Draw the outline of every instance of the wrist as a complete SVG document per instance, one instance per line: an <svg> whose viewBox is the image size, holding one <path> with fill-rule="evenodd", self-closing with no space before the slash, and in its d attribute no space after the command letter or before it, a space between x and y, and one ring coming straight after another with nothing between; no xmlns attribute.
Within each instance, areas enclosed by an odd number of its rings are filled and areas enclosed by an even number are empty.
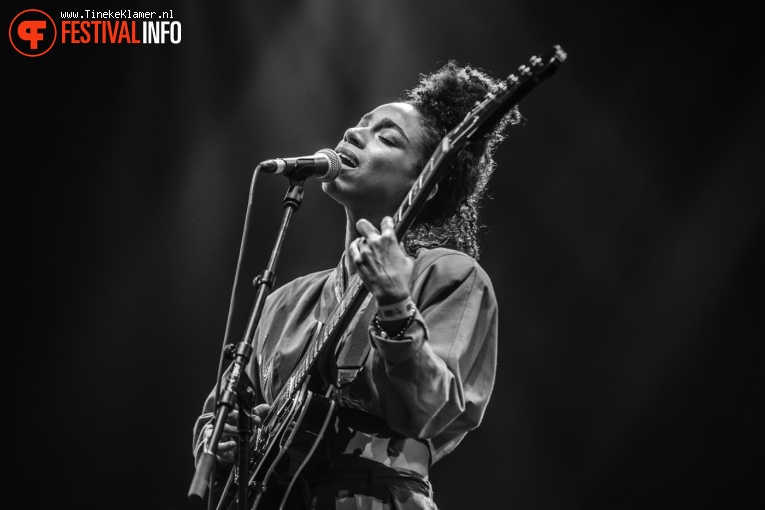
<svg viewBox="0 0 765 510"><path fill-rule="evenodd" d="M408 294L406 297L397 301L385 304L378 300L378 308L377 315L381 321L390 321L405 320L413 316L416 310L416 306Z"/></svg>
<svg viewBox="0 0 765 510"><path fill-rule="evenodd" d="M383 292L381 291L379 295L375 295L375 299L379 307L380 306L389 306L405 300L410 296L409 289L404 289L403 291L398 293L394 292L394 293Z"/></svg>

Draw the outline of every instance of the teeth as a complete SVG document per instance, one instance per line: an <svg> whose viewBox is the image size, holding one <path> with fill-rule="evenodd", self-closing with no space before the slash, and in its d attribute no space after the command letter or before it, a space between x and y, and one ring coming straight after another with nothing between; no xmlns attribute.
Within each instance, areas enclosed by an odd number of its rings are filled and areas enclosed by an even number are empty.
<svg viewBox="0 0 765 510"><path fill-rule="evenodd" d="M340 158L343 163L350 167L355 167L355 163L348 156L343 153L338 153L338 154Z"/></svg>

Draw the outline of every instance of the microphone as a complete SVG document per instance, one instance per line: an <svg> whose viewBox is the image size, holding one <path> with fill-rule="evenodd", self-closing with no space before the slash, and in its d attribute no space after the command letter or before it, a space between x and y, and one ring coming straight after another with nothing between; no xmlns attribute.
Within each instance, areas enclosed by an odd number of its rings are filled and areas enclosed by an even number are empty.
<svg viewBox="0 0 765 510"><path fill-rule="evenodd" d="M309 156L290 158L278 158L266 160L259 164L260 169L267 173L280 174L290 177L300 178L303 179L307 177L314 176L319 182L326 182L334 180L338 176L341 166L341 162L337 153L330 149L322 149L313 155Z"/></svg>

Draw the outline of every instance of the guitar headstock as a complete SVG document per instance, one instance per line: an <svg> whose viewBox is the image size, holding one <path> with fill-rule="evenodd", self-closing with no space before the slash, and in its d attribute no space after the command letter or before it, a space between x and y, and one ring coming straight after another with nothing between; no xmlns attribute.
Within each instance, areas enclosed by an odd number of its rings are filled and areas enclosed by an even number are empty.
<svg viewBox="0 0 765 510"><path fill-rule="evenodd" d="M553 75L567 59L567 54L560 46L556 45L539 55L531 57L528 63L520 66L515 74L510 74L506 80L500 84L500 89L492 93L487 94L483 101L474 108L457 127L452 130L448 136L453 141L474 139L484 134L523 97L537 84Z"/></svg>
<svg viewBox="0 0 765 510"><path fill-rule="evenodd" d="M560 68L567 58L565 51L560 46L556 45L539 56L532 56L529 60L529 64L520 66L518 70L520 78L513 74L509 75L506 81L508 86L513 86L517 84L521 84L528 80L532 80L537 83L549 77Z"/></svg>

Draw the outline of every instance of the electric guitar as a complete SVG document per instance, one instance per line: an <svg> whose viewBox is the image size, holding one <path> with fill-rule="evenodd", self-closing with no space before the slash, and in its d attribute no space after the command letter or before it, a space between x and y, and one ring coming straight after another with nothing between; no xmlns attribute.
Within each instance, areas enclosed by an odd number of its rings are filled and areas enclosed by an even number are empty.
<svg viewBox="0 0 765 510"><path fill-rule="evenodd" d="M310 384L312 370L319 357L338 350L350 337L358 321L359 311L368 293L358 275L351 280L341 300L324 323L318 323L297 366L272 404L271 409L251 439L249 471L241 474L237 465L233 468L220 494L216 510L238 510L239 483L247 483L247 503L250 510L282 509L295 481L312 456L334 413L333 385L317 391ZM539 83L553 74L567 58L566 53L557 45L539 56L532 57L528 64L520 66L516 74L511 74L496 92L488 94L461 122L444 137L393 217L397 239L402 239L423 207L430 193L445 174L451 161L464 146L484 135L522 98Z"/></svg>

